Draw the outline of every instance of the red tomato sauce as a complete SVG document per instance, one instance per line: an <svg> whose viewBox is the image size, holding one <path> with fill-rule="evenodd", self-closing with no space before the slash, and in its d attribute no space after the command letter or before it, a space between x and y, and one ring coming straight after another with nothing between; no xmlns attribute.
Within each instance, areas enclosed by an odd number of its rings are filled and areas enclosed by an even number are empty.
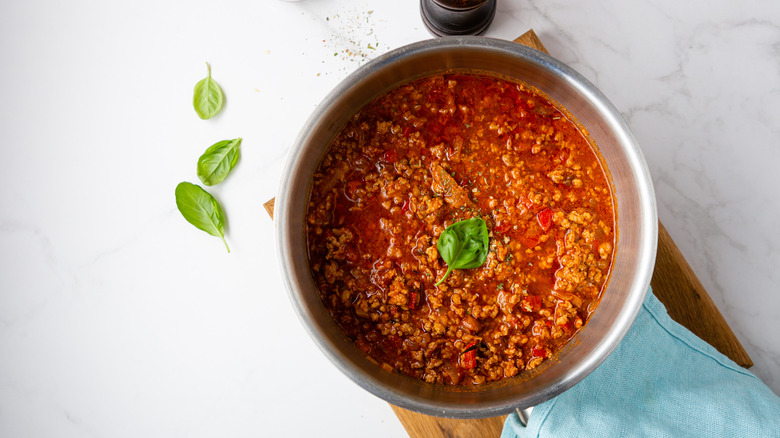
<svg viewBox="0 0 780 438"><path fill-rule="evenodd" d="M392 90L360 110L334 137L315 174L308 205L306 232L311 272L324 303L337 323L365 354L386 369L433 383L456 385L481 384L515 376L553 356L583 325L597 306L608 277L616 239L613 197L604 168L587 138L569 116L528 86L490 76L471 74L447 74L420 79ZM448 267L435 248L439 236L448 225L475 217L483 218L491 236L487 260L479 268L455 270L437 287Z"/></svg>

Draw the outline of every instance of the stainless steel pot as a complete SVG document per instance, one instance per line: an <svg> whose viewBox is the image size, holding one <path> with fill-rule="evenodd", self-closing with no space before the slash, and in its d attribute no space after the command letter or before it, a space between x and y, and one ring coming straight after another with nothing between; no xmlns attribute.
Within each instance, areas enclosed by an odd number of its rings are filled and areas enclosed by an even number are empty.
<svg viewBox="0 0 780 438"><path fill-rule="evenodd" d="M474 418L494 416L541 403L567 390L593 371L617 346L636 317L649 284L654 264L657 239L657 216L651 178L638 145L621 115L599 90L575 71L549 56L516 43L479 37L451 37L419 42L392 51L363 66L338 85L315 110L298 136L283 175L275 207L277 249L285 284L292 302L302 322L322 350L338 368L364 389L395 405L429 415L463 418ZM535 87L567 109L587 130L595 141L610 172L617 205L618 241L610 280L599 307L584 328L559 354L536 369L532 374L478 387L454 387L430 384L386 371L370 361L348 340L323 306L308 267L304 217L313 174L331 138L350 117L369 101L401 83L420 77L453 70L488 72L520 80Z"/></svg>

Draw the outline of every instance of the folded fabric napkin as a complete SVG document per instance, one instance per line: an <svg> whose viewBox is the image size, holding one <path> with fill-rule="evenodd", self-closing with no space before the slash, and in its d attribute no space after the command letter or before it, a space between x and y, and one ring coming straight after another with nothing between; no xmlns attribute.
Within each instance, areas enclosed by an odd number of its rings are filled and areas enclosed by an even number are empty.
<svg viewBox="0 0 780 438"><path fill-rule="evenodd" d="M780 399L761 381L670 318L665 309L650 290L632 327L614 352L593 372L570 390L534 408L526 427L522 426L516 413L508 415L501 438L529 437L780 437Z"/></svg>

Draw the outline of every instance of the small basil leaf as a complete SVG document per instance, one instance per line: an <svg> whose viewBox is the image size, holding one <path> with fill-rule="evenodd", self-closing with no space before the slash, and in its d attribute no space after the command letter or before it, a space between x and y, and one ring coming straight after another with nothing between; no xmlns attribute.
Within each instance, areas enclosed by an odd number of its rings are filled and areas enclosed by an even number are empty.
<svg viewBox="0 0 780 438"><path fill-rule="evenodd" d="M179 183L175 190L176 203L179 210L185 219L193 225L213 236L220 237L225 245L228 252L231 252L224 237L225 214L222 209L214 197L199 186L186 182Z"/></svg>
<svg viewBox="0 0 780 438"><path fill-rule="evenodd" d="M469 269L481 266L486 260L489 248L489 235L485 221L480 218L473 218L452 224L445 229L438 238L437 249L441 257L448 265L448 269L444 276L436 283L436 287L445 280L453 269Z"/></svg>
<svg viewBox="0 0 780 438"><path fill-rule="evenodd" d="M236 139L221 141L209 147L198 160L197 169L197 174L200 180L207 186L212 186L219 183L224 180L236 164L239 158L239 151L242 140L240 137Z"/></svg>
<svg viewBox="0 0 780 438"><path fill-rule="evenodd" d="M193 105L196 112L201 119L209 119L221 110L223 103L223 93L219 85L211 77L211 71L210 66L207 62L208 76L196 84L194 91Z"/></svg>

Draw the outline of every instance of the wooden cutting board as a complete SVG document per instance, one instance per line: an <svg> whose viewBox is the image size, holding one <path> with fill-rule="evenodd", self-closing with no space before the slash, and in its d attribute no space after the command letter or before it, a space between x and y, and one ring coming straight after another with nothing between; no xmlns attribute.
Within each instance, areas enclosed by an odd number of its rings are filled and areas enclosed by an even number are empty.
<svg viewBox="0 0 780 438"><path fill-rule="evenodd" d="M750 368L753 363L706 291L662 224L659 222L658 247L654 272L651 282L655 295L666 307L670 317L743 367ZM411 438L448 438L457 437L480 438L496 438L500 436L506 416L467 420L441 418L424 415L392 405L391 406ZM514 41L545 53L549 53L532 29ZM270 216L273 217L274 198L264 204Z"/></svg>

